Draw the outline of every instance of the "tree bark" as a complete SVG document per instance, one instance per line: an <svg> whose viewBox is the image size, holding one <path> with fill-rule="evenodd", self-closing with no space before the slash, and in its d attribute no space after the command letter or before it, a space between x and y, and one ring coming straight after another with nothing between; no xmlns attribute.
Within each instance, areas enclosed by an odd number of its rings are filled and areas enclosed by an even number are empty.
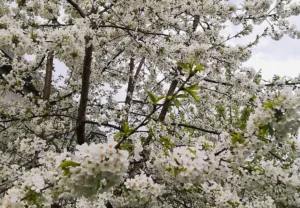
<svg viewBox="0 0 300 208"><path fill-rule="evenodd" d="M173 96L174 93L178 83L178 80L174 79L171 83L171 84L168 91L167 96L164 103L158 120L162 122L163 122L167 114L169 108L171 104L171 99L168 98L171 96Z"/></svg>
<svg viewBox="0 0 300 208"><path fill-rule="evenodd" d="M86 15L76 2L75 2L72 0L67 0L67 2L71 4L74 8L80 15L83 19L84 17L85 19Z"/></svg>
<svg viewBox="0 0 300 208"><path fill-rule="evenodd" d="M134 82L133 73L135 65L134 64L134 59L132 58L131 57L130 61L129 78L127 91L127 95L125 101L125 105L130 105L132 99L132 95L134 90Z"/></svg>
<svg viewBox="0 0 300 208"><path fill-rule="evenodd" d="M193 32L195 32L199 23L200 17L199 15L195 15L194 17L193 24Z"/></svg>
<svg viewBox="0 0 300 208"><path fill-rule="evenodd" d="M54 55L52 51L48 53L46 69L45 82L43 92L43 99L45 100L49 100L50 98L51 91L52 77L53 68L53 63Z"/></svg>
<svg viewBox="0 0 300 208"><path fill-rule="evenodd" d="M129 78L127 91L127 95L125 101L125 105L128 105L127 114L126 120L128 121L128 117L129 117L128 113L129 113L132 101L134 89L135 89L135 83L138 77L142 67L145 61L145 57L143 57L140 62L138 67L134 76L133 75L134 67L135 67L134 63L134 59L132 57L130 60L130 69L129 74L130 72Z"/></svg>
<svg viewBox="0 0 300 208"><path fill-rule="evenodd" d="M76 129L77 140L77 144L82 145L85 141L85 125L86 111L88 99L90 80L91 68L92 60L93 46L91 45L85 48L84 64L83 67L82 81L81 94L79 106L78 110L78 114L76 122L77 130ZM86 44L89 44L90 38L86 38Z"/></svg>

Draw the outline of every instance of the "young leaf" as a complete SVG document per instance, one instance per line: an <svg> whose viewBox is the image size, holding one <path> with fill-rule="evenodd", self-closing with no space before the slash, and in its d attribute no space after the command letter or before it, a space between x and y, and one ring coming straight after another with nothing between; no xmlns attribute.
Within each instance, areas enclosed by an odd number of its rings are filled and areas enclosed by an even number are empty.
<svg viewBox="0 0 300 208"><path fill-rule="evenodd" d="M173 102L176 107L179 108L180 104L179 100L177 99L173 99Z"/></svg>
<svg viewBox="0 0 300 208"><path fill-rule="evenodd" d="M0 23L0 29L7 29L7 25L5 24Z"/></svg>
<svg viewBox="0 0 300 208"><path fill-rule="evenodd" d="M194 101L199 101L198 97L196 92L189 90L185 90L196 100Z"/></svg>
<svg viewBox="0 0 300 208"><path fill-rule="evenodd" d="M156 99L156 103L161 100L165 98L167 96L161 96L157 98Z"/></svg>
<svg viewBox="0 0 300 208"><path fill-rule="evenodd" d="M202 65L197 65L194 70L197 71L203 71L204 69Z"/></svg>
<svg viewBox="0 0 300 208"><path fill-rule="evenodd" d="M176 95L175 98L188 98L188 95L184 94L178 94L180 95Z"/></svg>
<svg viewBox="0 0 300 208"><path fill-rule="evenodd" d="M196 150L192 150L191 148L187 148L187 150L191 152L192 154L196 155Z"/></svg>
<svg viewBox="0 0 300 208"><path fill-rule="evenodd" d="M199 88L198 84L193 84L195 85L192 85L188 87L184 88L191 91L195 91L200 90L200 86Z"/></svg>
<svg viewBox="0 0 300 208"><path fill-rule="evenodd" d="M123 132L125 133L129 132L129 128L128 123L124 121L122 127Z"/></svg>
<svg viewBox="0 0 300 208"><path fill-rule="evenodd" d="M63 168L74 167L81 165L73 161L67 160L66 160L62 162L59 167L60 168L65 169Z"/></svg>
<svg viewBox="0 0 300 208"><path fill-rule="evenodd" d="M189 69L189 64L181 62L178 62L177 65L184 69Z"/></svg>
<svg viewBox="0 0 300 208"><path fill-rule="evenodd" d="M146 90L146 92L148 95L152 103L152 104L156 104L157 102L156 98L150 91Z"/></svg>
<svg viewBox="0 0 300 208"><path fill-rule="evenodd" d="M63 161L58 168L61 168L64 172L65 175L69 175L70 173L70 167L76 167L81 165L73 161L67 160L65 161Z"/></svg>
<svg viewBox="0 0 300 208"><path fill-rule="evenodd" d="M124 150L128 150L135 147L135 145L128 142L126 142L122 143L122 145L120 147L120 149Z"/></svg>
<svg viewBox="0 0 300 208"><path fill-rule="evenodd" d="M122 136L123 132L119 131L121 132L116 133L113 138L116 140L117 139Z"/></svg>
<svg viewBox="0 0 300 208"><path fill-rule="evenodd" d="M275 104L273 103L275 102L266 102L265 104L264 102L264 107L267 108L273 109Z"/></svg>
<svg viewBox="0 0 300 208"><path fill-rule="evenodd" d="M20 42L18 37L15 35L13 35L12 38L12 43L17 47Z"/></svg>

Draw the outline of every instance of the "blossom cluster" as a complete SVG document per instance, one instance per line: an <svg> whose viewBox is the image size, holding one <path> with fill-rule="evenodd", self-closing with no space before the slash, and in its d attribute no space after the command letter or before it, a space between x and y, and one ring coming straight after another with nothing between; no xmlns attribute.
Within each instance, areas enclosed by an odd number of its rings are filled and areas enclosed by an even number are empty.
<svg viewBox="0 0 300 208"><path fill-rule="evenodd" d="M126 175L127 170L129 165L128 156L128 152L123 150L119 150L115 149L116 142L112 141L107 142L109 143L100 144L95 144L93 143L89 145L88 144L78 145L73 155L68 156L64 154L67 157L61 161L59 168L61 168L64 175L59 182L61 184L65 184L62 186L68 187L70 194L74 196L90 196L94 195L98 192L103 192L107 191L112 187L121 183ZM60 160L62 159L60 156Z"/></svg>
<svg viewBox="0 0 300 208"><path fill-rule="evenodd" d="M280 77L275 76L273 80L264 80L259 72L252 68L241 65L251 57L251 49L263 38L269 36L276 40L288 35L293 38L300 38L300 32L287 18L300 14L299 3L288 0L246 0L239 4L231 1L151 0L86 1L80 0L40 0L22 1L0 0L0 154L0 208L38 208L42 207L91 208L109 208L208 207L232 208L255 207L300 207L300 201L300 159L300 144L298 137L300 114L299 78ZM268 23L261 34L248 44L230 44L231 39L251 37L257 24ZM241 30L231 34L223 35L223 30L231 22ZM58 86L57 73L61 73L64 83ZM57 63L67 66L64 72ZM9 99L12 94L18 95L13 99ZM5 53L10 50L12 56Z"/></svg>
<svg viewBox="0 0 300 208"><path fill-rule="evenodd" d="M122 197L118 197L112 200L114 206L117 207L130 207L149 206L153 206L158 203L157 202L157 197L161 196L164 192L164 186L154 182L152 178L145 175L147 174L143 173L142 173L138 175L131 179L127 179L124 183L126 191Z"/></svg>

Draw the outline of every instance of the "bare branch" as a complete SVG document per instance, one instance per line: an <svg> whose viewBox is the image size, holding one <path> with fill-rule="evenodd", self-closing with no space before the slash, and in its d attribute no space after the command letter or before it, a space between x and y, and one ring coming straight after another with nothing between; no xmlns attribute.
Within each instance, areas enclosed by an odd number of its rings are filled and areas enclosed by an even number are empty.
<svg viewBox="0 0 300 208"><path fill-rule="evenodd" d="M204 132L212 134L220 135L222 133L215 131L211 130L207 130L202 128L191 125L178 123L171 123L171 125L173 125L183 127L189 128Z"/></svg>
<svg viewBox="0 0 300 208"><path fill-rule="evenodd" d="M98 126L102 126L114 128L115 129L120 130L120 127L116 126L117 125L110 124L107 122L97 123L99 122L87 120L82 122L85 122L83 123L93 124Z"/></svg>
<svg viewBox="0 0 300 208"><path fill-rule="evenodd" d="M80 15L81 17L85 18L86 15L85 14L81 8L80 9L79 5L72 0L67 0L67 2L69 2Z"/></svg>
<svg viewBox="0 0 300 208"><path fill-rule="evenodd" d="M134 84L133 73L135 65L134 64L134 60L132 57L130 60L129 78L127 92L127 97L126 95L125 103L126 105L130 105L132 98L132 94L134 90Z"/></svg>
<svg viewBox="0 0 300 208"><path fill-rule="evenodd" d="M142 67L143 66L145 61L145 57L143 57L140 62L135 74L134 79L134 81L136 81L138 77Z"/></svg>
<svg viewBox="0 0 300 208"><path fill-rule="evenodd" d="M173 96L174 93L178 83L178 81L179 80L175 79L171 82L171 84L168 91L167 96L163 105L161 112L159 116L159 121L163 122L166 116L168 110L171 104L171 99L170 99L167 97Z"/></svg>
<svg viewBox="0 0 300 208"><path fill-rule="evenodd" d="M115 147L117 150L123 142L130 136L135 133L136 133L136 132L140 127L144 126L151 117L160 107L157 108L155 105L154 107L150 114L146 116L142 122L130 132L128 136L123 136L122 138Z"/></svg>
<svg viewBox="0 0 300 208"><path fill-rule="evenodd" d="M209 79L205 78L203 80L207 82L218 84L226 86L234 86L232 84L224 82L221 82Z"/></svg>
<svg viewBox="0 0 300 208"><path fill-rule="evenodd" d="M229 149L227 148L223 148L223 149L213 154L216 156L217 156L224 152L225 151Z"/></svg>
<svg viewBox="0 0 300 208"><path fill-rule="evenodd" d="M80 102L78 110L78 114L76 122L77 128L76 132L77 138L77 144L83 144L85 141L85 123L82 121L85 121L87 104L88 100L88 95L89 91L91 68L92 60L93 46L91 45L85 48L85 54L83 68L82 80L81 95ZM90 38L86 38L86 44L89 44Z"/></svg>
<svg viewBox="0 0 300 208"><path fill-rule="evenodd" d="M127 96L126 97L125 104L126 104L130 105L132 100L132 95L134 91L135 87L135 83L138 78L140 72L143 65L145 61L145 57L143 57L140 62L135 74L134 77L132 77L133 75L134 66L133 59L131 59L130 66L130 76L128 84Z"/></svg>
<svg viewBox="0 0 300 208"><path fill-rule="evenodd" d="M199 23L200 17L199 15L195 15L194 17L193 24L193 31L196 31L197 27Z"/></svg>
<svg viewBox="0 0 300 208"><path fill-rule="evenodd" d="M272 87L273 86L293 86L300 85L300 82L291 82L285 81L285 83L273 83L265 84L264 86Z"/></svg>
<svg viewBox="0 0 300 208"><path fill-rule="evenodd" d="M0 47L0 49L5 55L7 57L11 60L13 60L14 56L13 52L12 52L9 50L2 47Z"/></svg>
<svg viewBox="0 0 300 208"><path fill-rule="evenodd" d="M54 55L53 51L52 51L48 53L46 69L45 82L43 92L43 99L45 100L49 100L51 91L52 74L53 70L53 63Z"/></svg>

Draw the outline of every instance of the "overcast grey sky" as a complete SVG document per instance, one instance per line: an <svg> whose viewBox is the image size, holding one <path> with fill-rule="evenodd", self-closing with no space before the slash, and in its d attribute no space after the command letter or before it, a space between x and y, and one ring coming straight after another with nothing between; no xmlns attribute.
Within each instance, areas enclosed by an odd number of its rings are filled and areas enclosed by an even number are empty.
<svg viewBox="0 0 300 208"><path fill-rule="evenodd" d="M271 79L274 74L281 76L289 76L294 77L300 75L300 39L293 39L285 35L281 40L277 41L273 40L269 37L265 38L262 38L258 45L253 48L253 52L251 58L245 64L246 66L250 66L254 67L257 71L261 69L262 71L262 75L264 79ZM238 39L233 41L233 43L244 43L246 44L254 40L256 35L262 33L264 29L268 26L267 21L261 25L254 27L254 33L249 36L245 38ZM291 23L295 24L299 30L300 28L300 16L290 18ZM238 30L238 28L234 26L229 26L226 30L226 32L230 32L232 34ZM231 0L231 2L238 3L244 0ZM293 0L293 2L300 2L300 0Z"/></svg>

